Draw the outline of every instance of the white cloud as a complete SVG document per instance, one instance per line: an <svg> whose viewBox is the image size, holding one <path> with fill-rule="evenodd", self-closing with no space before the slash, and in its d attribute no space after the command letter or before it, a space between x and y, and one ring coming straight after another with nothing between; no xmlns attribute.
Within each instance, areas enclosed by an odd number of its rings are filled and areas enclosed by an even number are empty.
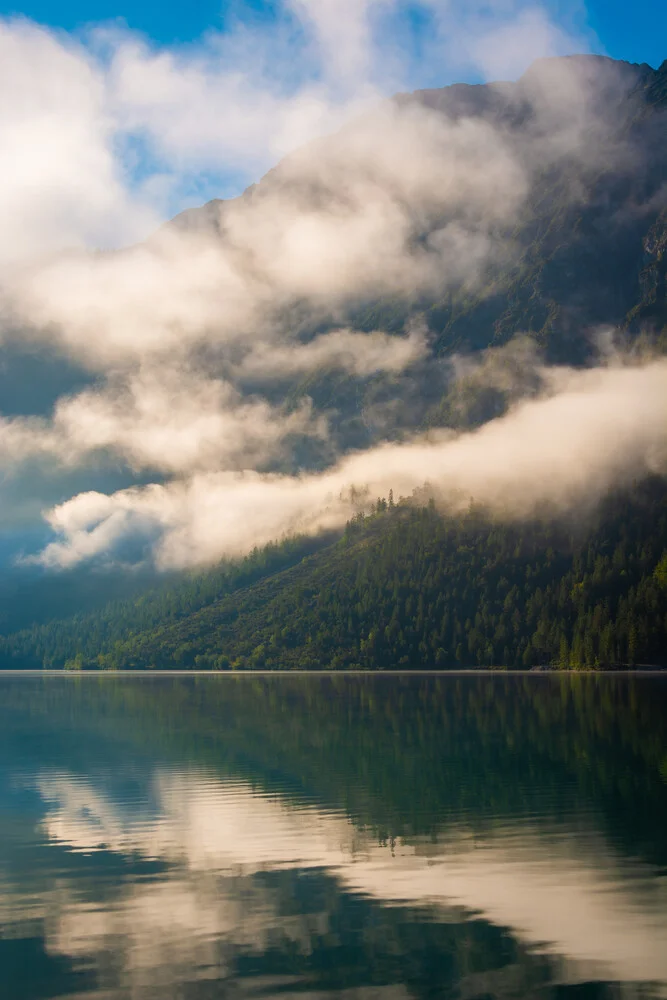
<svg viewBox="0 0 667 1000"><path fill-rule="evenodd" d="M471 9L468 15L462 48L472 64L481 67L487 78L498 80L512 79L524 71L534 59L568 54L578 49L577 43L569 32L555 25L544 8L531 4L497 5L495 18L482 14L480 10ZM507 17L507 6L514 6L511 15ZM461 45L461 38L457 35L457 45Z"/></svg>
<svg viewBox="0 0 667 1000"><path fill-rule="evenodd" d="M547 394L520 402L505 416L486 424L477 431L455 435L445 432L398 444L389 444L341 459L338 465L323 473L297 476L215 472L165 484L121 491L110 497L84 493L53 509L46 517L60 538L47 546L39 558L47 566L69 566L92 556L108 553L132 525L149 524L159 537L155 550L157 563L167 568L209 563L225 555L236 555L293 531L311 531L343 525L361 496L394 493L408 495L428 480L444 507L466 506L471 495L503 517L523 518L542 508L559 512L592 506L613 487L649 473L667 473L667 363L664 359L626 367L615 365L583 371L557 369L543 372Z"/></svg>
<svg viewBox="0 0 667 1000"><path fill-rule="evenodd" d="M400 373L412 363L426 357L427 345L425 334L419 327L414 327L406 337L390 336L380 331L369 333L360 333L347 329L343 329L320 335L305 343L274 345L260 343L243 358L240 368L241 374L254 375L267 379L303 372L322 371L332 368L339 368L354 375L365 376L380 372Z"/></svg>
<svg viewBox="0 0 667 1000"><path fill-rule="evenodd" d="M352 90L372 76L373 68L374 45L372 20L375 13L391 6L391 0L289 0L291 9L304 20L314 35L324 75L332 77L340 84Z"/></svg>
<svg viewBox="0 0 667 1000"><path fill-rule="evenodd" d="M485 266L509 252L506 241L491 236L517 216L531 183L508 138L482 120L453 122L421 108L385 106L330 138L318 140L289 157L252 194L210 210L211 229L165 228L149 242L120 253L99 255L71 254L11 276L4 293L24 337L46 340L100 371L121 364L137 364L147 356L183 355L200 345L288 338L293 334L288 309L294 305L322 315L361 298L384 294L411 296L421 291L475 281ZM425 229L432 233L427 244L420 238Z"/></svg>
<svg viewBox="0 0 667 1000"><path fill-rule="evenodd" d="M437 51L446 65L460 75L468 76L471 72L485 80L505 80L518 78L535 59L586 51L592 46L596 48L600 45L587 22L585 5L577 0L563 0L557 4L543 4L528 0L470 0L464 3L431 0L424 5L432 10L431 40L426 52L431 59Z"/></svg>
<svg viewBox="0 0 667 1000"><path fill-rule="evenodd" d="M220 380L206 379L183 370L135 374L116 391L98 392L90 390L58 403L50 437L52 450L81 461L91 452L105 448L117 454L138 470L149 469L173 473L223 467L230 468L261 464L280 455L283 438L292 433L325 434L324 418L313 416L307 403L286 414L261 399L242 398L231 385Z"/></svg>
<svg viewBox="0 0 667 1000"><path fill-rule="evenodd" d="M108 378L104 384L58 399L51 418L0 418L0 460L7 471L32 458L51 458L66 468L83 466L100 452L116 457L136 472L182 474L223 469L253 469L287 458L286 443L295 434L325 440L328 432L326 415L315 412L308 398L288 409L258 396L244 395L228 380L207 376L204 372L168 364L147 366ZM268 382L318 370L338 369L361 377L381 372L398 373L425 356L427 346L423 332L416 327L408 336L390 336L378 331L368 335L340 329L302 344L258 342L226 367L239 379L258 379Z"/></svg>
<svg viewBox="0 0 667 1000"><path fill-rule="evenodd" d="M69 245L109 246L149 233L158 212L175 208L178 198L201 196L201 183L229 189L230 178L250 180L281 156L315 136L331 130L391 92L410 84L416 39L403 29L409 5L399 0L316 0L286 0L269 26L236 22L225 32L210 32L195 46L160 48L119 27L96 27L77 39L21 19L0 19L0 85L11 97L0 112L1 198L0 260L46 253ZM563 49L565 33L542 8L501 3L465 5L439 0L423 0L422 10L431 10L440 26L427 50L420 49L420 74L448 72L464 50L468 53L466 71L487 64L490 54L519 48L527 60Z"/></svg>
<svg viewBox="0 0 667 1000"><path fill-rule="evenodd" d="M0 87L5 96L0 111L0 267L38 255L46 255L63 247L106 244L110 241L132 239L156 223L157 216L131 196L124 171L113 150L114 125L106 105L104 83L88 51L68 38L59 36L24 20L0 20Z"/></svg>

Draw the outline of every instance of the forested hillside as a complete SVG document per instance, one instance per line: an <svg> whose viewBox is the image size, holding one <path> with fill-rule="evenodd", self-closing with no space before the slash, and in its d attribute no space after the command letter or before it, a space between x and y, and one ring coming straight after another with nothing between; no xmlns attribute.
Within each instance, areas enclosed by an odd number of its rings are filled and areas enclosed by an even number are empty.
<svg viewBox="0 0 667 1000"><path fill-rule="evenodd" d="M564 667L603 667L627 664L667 665L667 486L658 480L635 487L630 495L615 495L593 519L533 519L530 523L502 524L474 505L461 516L442 516L433 506L379 499L373 515L354 518L340 540L292 541L256 553L236 567L188 579L132 602L114 604L102 611L7 636L1 646L4 666L50 666L118 668L311 669L410 669L490 666L527 667L548 664Z"/></svg>
<svg viewBox="0 0 667 1000"><path fill-rule="evenodd" d="M159 396L157 439L150 425L141 441L133 441L146 409L131 409L141 378L108 412L120 421L130 484L137 468L158 486L204 471L296 476L335 468L345 457L390 441L409 441L436 428L467 432L501 416L522 399L549 398L560 372L601 366L620 341L639 369L667 349L667 61L658 69L585 56L539 61L516 83L451 87L400 95L388 103L409 122L447 123L448 143L473 122L495 136L493 149L511 151L515 165L531 161L530 181L512 213L498 213L484 181L477 210L486 221L479 231L464 198L437 199L457 155L439 145L431 198L406 206L406 266L417 258L431 278L388 294L386 281L355 284L336 295L279 294L267 314L287 338L246 357L242 347L196 349L212 413L200 422L196 387L185 391L187 413L156 451L183 371L169 374L169 393ZM502 521L473 503L465 515L443 515L417 501L379 500L372 514L352 519L342 537L292 538L206 572L156 578L152 546L165 525L127 515L127 495L114 516L127 525L107 551L89 544L99 526L93 517L79 557L56 517L55 547L73 571L49 574L34 566L8 574L0 596L0 662L6 667L351 668L667 664L667 525L665 480L657 479L614 494L598 513ZM310 171L300 173L289 157L232 203L217 201L182 214L164 228L176 238L206 235L208 249L255 275L261 255L251 239L243 254L235 242L240 220L258 220L284 202L290 219L343 211L353 178L384 206L387 183L358 121L309 146ZM438 238L465 229L484 238L480 263L458 277L453 259L438 251ZM207 534L196 558L188 551L174 567L246 550L244 515L210 556ZM414 335L418 348L394 364L354 363L366 340L389 353ZM47 411L76 387L65 382L48 395ZM562 80L576 81L573 102L553 92ZM257 414L263 415L245 454L242 436ZM273 422L285 422L285 434L263 448ZM306 364L330 334L339 345ZM581 149L582 104L592 131ZM593 485L595 475L582 458L575 469ZM113 435L98 446L113 457ZM358 163L350 165L348 153L361 145ZM291 418L307 414L308 432ZM201 451L192 442L207 427ZM659 457L640 468L664 468ZM294 355L282 368L286 343ZM29 365L30 384L42 384ZM69 429L82 423L76 409Z"/></svg>

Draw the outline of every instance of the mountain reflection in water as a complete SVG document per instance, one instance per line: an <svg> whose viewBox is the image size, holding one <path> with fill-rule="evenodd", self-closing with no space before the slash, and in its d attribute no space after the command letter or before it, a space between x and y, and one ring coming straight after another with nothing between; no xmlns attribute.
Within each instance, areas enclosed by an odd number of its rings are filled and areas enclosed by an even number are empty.
<svg viewBox="0 0 667 1000"><path fill-rule="evenodd" d="M667 678L607 676L160 676L0 677L0 955L7 998L207 998L236 995L341 994L478 998L562 993L667 995Z"/></svg>

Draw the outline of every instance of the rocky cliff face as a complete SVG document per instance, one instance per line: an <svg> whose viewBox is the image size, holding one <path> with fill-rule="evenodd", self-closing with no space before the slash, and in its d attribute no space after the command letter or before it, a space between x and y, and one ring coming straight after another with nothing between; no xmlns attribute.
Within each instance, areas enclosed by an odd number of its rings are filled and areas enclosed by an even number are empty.
<svg viewBox="0 0 667 1000"><path fill-rule="evenodd" d="M552 363L583 364L589 359L600 331L612 328L633 339L643 334L664 350L667 340L667 61L657 70L590 55L538 61L517 83L455 86L398 95L388 104L402 115L420 113L447 121L453 139L472 124L487 127L516 161L530 166L529 188L517 209L503 215L502 206L483 232L484 257L472 278L464 269L459 279L452 274L451 257L425 254L425 266L434 266L435 276L425 287L353 295L299 331L304 340L344 322L360 330L384 329L397 334L416 321L422 322L429 344L429 354L399 374L379 373L364 377L323 369L279 388L294 403L306 396L327 413L340 445L361 446L406 427L451 423L458 409L451 400L451 370L446 361L454 354L501 347L526 333ZM182 214L172 223L180 228L213 231L225 241L228 214L237 204L268 205L276 191L288 189L301 205L335 204L339 194L330 178L345 187L345 167L330 172L320 183L298 186L298 153L284 161L234 203L215 202ZM411 242L416 252L436 245L439 233L468 223L465 198L412 214ZM312 157L331 163L352 132L366 127L358 121L334 136L312 143ZM465 411L475 424L501 412L505 401L487 388ZM442 184L446 185L449 157L446 145L441 152ZM488 162L489 189L496 183L493 162ZM510 349L506 365L515 366L518 352Z"/></svg>
<svg viewBox="0 0 667 1000"><path fill-rule="evenodd" d="M588 350L590 332L600 326L616 326L634 335L645 329L659 336L667 323L664 295L667 186L667 61L657 70L592 55L538 61L517 83L462 85L398 95L392 103L402 111L422 108L460 127L472 122L488 124L517 158L538 157L529 192L519 210L492 227L488 235L495 249L474 280L454 280L443 268L442 281L418 292L353 296L344 308L345 318L368 330L381 326L398 332L417 313L425 319L436 356L505 343L518 333L529 333L558 361L582 362ZM179 215L173 224L180 228L216 230L225 239L225 220L231 204L217 201ZM239 199L261 204L278 187L295 183L290 157ZM463 217L465 206L448 206L444 212L426 212L412 237L423 246L445 223ZM299 191L303 200L335 198L325 183L319 190ZM338 136L318 141L323 156L346 138L345 128ZM443 156L443 177L447 169L446 152Z"/></svg>

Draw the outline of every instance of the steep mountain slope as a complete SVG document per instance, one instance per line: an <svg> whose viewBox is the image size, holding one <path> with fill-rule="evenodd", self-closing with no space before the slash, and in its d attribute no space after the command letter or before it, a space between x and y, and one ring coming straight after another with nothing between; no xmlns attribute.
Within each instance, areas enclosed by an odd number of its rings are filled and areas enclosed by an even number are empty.
<svg viewBox="0 0 667 1000"><path fill-rule="evenodd" d="M345 324L369 332L379 328L398 335L416 321L423 323L429 344L428 354L400 371L358 375L327 365L302 376L241 381L241 391L257 392L295 407L307 397L330 420L331 434L326 446L312 441L296 446L292 466L325 466L334 452L397 436L407 428L447 425L451 409L443 400L451 388L450 355L504 345L521 332L531 335L551 362L581 364L591 358L596 332L614 326L633 338L647 332L664 348L667 344L667 194L667 61L657 70L593 56L540 60L517 83L461 85L400 95L391 102L400 114L435 114L452 127L452 141L472 123L490 128L515 158L532 163L531 187L519 208L479 231L481 259L457 273L454 260L436 251L441 234L459 226L466 238L477 232L463 194L459 203L410 215L411 241L436 273L429 287L376 294L351 291L333 312L293 309L291 320L302 341ZM232 203L216 201L184 213L170 223L178 231L206 232L233 244L233 217L240 204L268 211L277 192L286 192L300 210L326 205L335 213L349 180L347 167L336 162L336 150L345 149L348 132L364 127L358 122L288 158ZM292 160L305 156L335 165L304 187ZM442 189L449 183L447 156L442 159ZM493 206L494 166L489 163L489 200Z"/></svg>
<svg viewBox="0 0 667 1000"><path fill-rule="evenodd" d="M190 580L136 606L130 604L10 636L0 643L3 666L138 667L244 669L445 668L488 665L526 667L547 663L568 667L626 664L667 664L667 486L660 479L635 488L631 495L611 497L597 520L585 523L536 519L527 524L501 525L474 506L463 516L444 518L433 507L379 500L373 517L352 520L343 538L308 550L298 541L257 553L236 571Z"/></svg>
<svg viewBox="0 0 667 1000"><path fill-rule="evenodd" d="M519 331L534 334L562 359L568 355L568 346L578 357L583 349L575 343L587 327L609 323L639 331L642 320L661 331L667 323L664 250L667 243L667 206L664 186L667 173L667 59L658 70L594 56L540 60L515 84L458 85L394 97L399 109L424 108L454 122L481 121L501 130L511 148L520 151L530 141L562 131L563 120L581 115L576 102L586 102L589 153L578 148L579 136L571 139L572 145L544 153L544 172L509 230L498 229L497 237L513 244L489 270L480 289L464 281L449 294L355 303L350 314L370 329L380 325L398 327L415 310L425 309L438 354L453 347L471 349L502 343ZM289 158L233 202L215 201L183 213L170 224L180 230L213 231L225 240L229 208L242 201L260 204L276 189L290 185ZM549 92L563 86L562 67L576 71L577 91L549 105ZM444 221L434 216L423 220L422 241ZM323 182L322 189L302 193L306 201L334 194ZM445 273L442 282L457 284Z"/></svg>
<svg viewBox="0 0 667 1000"><path fill-rule="evenodd" d="M613 324L638 332L643 321L662 331L667 321L665 306L665 265L662 252L667 233L663 185L667 169L667 60L658 71L595 57L570 57L581 69L581 77L597 128L589 140L599 154L587 162L569 154L552 161L532 194L510 236L515 251L509 265L494 270L483 287L471 293L457 291L428 306L429 325L436 333L436 349L475 348L505 342L519 330L533 333L560 360L576 361L587 350L581 332L596 325ZM536 63L516 85L458 86L406 96L405 101L418 101L451 117L478 115L497 124L503 122L514 137L531 131L532 123L539 120L539 94L559 84L559 60ZM566 104L562 113L577 115L577 109Z"/></svg>
<svg viewBox="0 0 667 1000"><path fill-rule="evenodd" d="M282 302L281 325L299 345L342 327L400 335L421 323L426 349L403 366L374 370L324 361L319 366L268 373L233 365L222 349L203 351L207 370L244 399L268 401L290 411L306 404L329 423L326 435L295 435L256 469L286 472L326 468L348 451L431 427L471 428L503 413L517 397L534 394L540 387L536 359L541 351L547 362L586 365L594 354L593 339L602 327L617 327L640 349L667 350L667 61L658 69L585 56L537 62L517 83L453 87L399 95L381 112L389 123L447 121L451 143L471 128L493 131L495 149L526 165L531 182L511 212L497 211L495 164L489 162L481 229L464 196L419 202L419 190L405 210L412 250L430 279L420 286L382 281L345 291L333 306L325 295L319 310L294 298ZM61 665L69 659L112 664L294 665L443 665L487 663L664 661L664 592L655 573L666 546L662 509L653 500L649 516L615 507L598 535L575 542L560 526L483 527L471 538L468 525L403 507L352 529L341 545L313 541L313 561L301 563L303 540L256 557L239 569L223 567L206 576L167 584L141 602L121 601L89 616L16 634L32 623L67 616L64 599L49 603L49 587L66 593L58 579L38 581L33 610L8 600L0 622L6 664ZM288 158L234 202L215 202L182 214L167 227L178 233L203 233L231 247L248 273L257 265L248 247L235 247L234 217L240 206L252 206L255 220L274 207L276 191L304 215L324 205L334 218L350 194L349 133L364 140L364 184L387 152L373 149L385 137L372 115ZM479 239L479 256L458 272L453 258L441 252L441 234L459 232ZM62 369L46 387L49 405L82 375ZM428 183L450 184L447 149L440 146ZM606 590L576 590L601 555ZM376 566L397 581L399 597L389 606ZM476 355L481 369L457 371L451 360L457 352ZM100 604L83 578L82 612ZM425 558L422 517L437 545ZM67 577L72 610L78 606L76 578ZM355 579L368 557L367 592ZM515 562L526 543L535 562ZM605 569L609 549L615 554L624 530L625 546ZM518 625L513 616L529 600L531 609ZM284 617L288 638L276 635L275 622ZM307 186L298 165L305 159L309 165ZM452 624L444 629L444 595ZM18 413L25 401L18 395L11 408ZM123 584L116 581L107 593L117 595ZM304 612L301 592L312 595Z"/></svg>

